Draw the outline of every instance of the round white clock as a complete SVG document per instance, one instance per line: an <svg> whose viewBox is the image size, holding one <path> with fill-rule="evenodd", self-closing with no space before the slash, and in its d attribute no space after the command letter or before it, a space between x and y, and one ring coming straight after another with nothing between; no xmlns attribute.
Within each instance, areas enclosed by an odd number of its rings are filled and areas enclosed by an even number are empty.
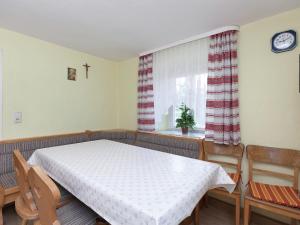
<svg viewBox="0 0 300 225"><path fill-rule="evenodd" d="M272 51L277 53L291 50L295 48L296 46L297 41L296 40L296 32L292 30L288 30L290 31L286 31L275 34L272 38Z"/></svg>

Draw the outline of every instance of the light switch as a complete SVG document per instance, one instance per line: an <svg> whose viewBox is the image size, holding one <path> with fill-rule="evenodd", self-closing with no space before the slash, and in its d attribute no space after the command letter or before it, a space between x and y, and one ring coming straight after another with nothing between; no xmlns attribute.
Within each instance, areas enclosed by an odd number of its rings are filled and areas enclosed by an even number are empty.
<svg viewBox="0 0 300 225"><path fill-rule="evenodd" d="M15 123L22 123L22 112L15 112L13 116L14 122Z"/></svg>

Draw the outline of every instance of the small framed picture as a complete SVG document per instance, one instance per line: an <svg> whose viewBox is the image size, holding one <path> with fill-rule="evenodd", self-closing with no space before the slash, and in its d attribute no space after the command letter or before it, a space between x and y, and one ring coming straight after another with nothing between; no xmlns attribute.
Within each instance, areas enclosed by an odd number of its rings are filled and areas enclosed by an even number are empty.
<svg viewBox="0 0 300 225"><path fill-rule="evenodd" d="M68 68L68 78L67 76L68 80L76 81L76 69L72 68Z"/></svg>

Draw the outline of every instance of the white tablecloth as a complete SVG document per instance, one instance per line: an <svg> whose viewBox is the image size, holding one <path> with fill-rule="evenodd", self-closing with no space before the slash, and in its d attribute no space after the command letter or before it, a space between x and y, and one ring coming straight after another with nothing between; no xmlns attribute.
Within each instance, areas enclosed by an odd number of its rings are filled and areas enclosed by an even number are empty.
<svg viewBox="0 0 300 225"><path fill-rule="evenodd" d="M106 140L97 141L74 144L36 150L29 160L30 164L41 165L50 176L97 213L113 225L177 225L185 218L190 215L197 203L210 188L223 187L232 192L235 185L225 171L219 165L202 161L138 147Z"/></svg>

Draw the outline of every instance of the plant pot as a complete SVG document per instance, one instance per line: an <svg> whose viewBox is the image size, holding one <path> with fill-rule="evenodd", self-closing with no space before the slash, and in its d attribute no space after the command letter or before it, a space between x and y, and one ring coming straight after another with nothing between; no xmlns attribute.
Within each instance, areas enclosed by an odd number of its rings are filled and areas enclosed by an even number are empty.
<svg viewBox="0 0 300 225"><path fill-rule="evenodd" d="M188 127L182 127L181 130L182 130L182 134L188 134Z"/></svg>

